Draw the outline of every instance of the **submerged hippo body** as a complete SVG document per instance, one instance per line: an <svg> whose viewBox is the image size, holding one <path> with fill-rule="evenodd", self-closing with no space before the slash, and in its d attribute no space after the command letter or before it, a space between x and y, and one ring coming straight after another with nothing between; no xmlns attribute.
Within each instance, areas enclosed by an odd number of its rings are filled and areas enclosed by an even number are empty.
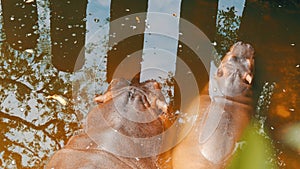
<svg viewBox="0 0 300 169"><path fill-rule="evenodd" d="M234 151L236 144L240 138L243 130L248 124L253 110L252 99L251 82L253 78L254 54L253 48L248 44L238 42L232 46L230 50L226 55L218 68L215 68L215 72L211 72L211 77L209 83L209 90L206 89L200 96L200 113L195 124L187 136L172 150L172 167L168 168L179 169L216 169L225 167Z"/></svg>
<svg viewBox="0 0 300 169"><path fill-rule="evenodd" d="M130 84L127 80L121 79L114 79L111 83L109 88L106 93L95 98L95 101L99 103L94 109L88 113L84 130L81 134L71 137L69 141L64 148L55 153L48 163L45 169L75 169L79 168L90 169L143 169L147 168L152 169L157 168L157 155L151 156L147 155L141 158L136 158L132 155L141 155L146 154L142 151L149 151L144 147L137 147L132 139L125 141L121 138L116 137L115 133L119 133L128 138L149 138L163 132L165 128L162 119L158 117L167 111L167 106L161 93L158 82L150 81L140 84ZM159 149L159 144L150 146L154 149Z"/></svg>

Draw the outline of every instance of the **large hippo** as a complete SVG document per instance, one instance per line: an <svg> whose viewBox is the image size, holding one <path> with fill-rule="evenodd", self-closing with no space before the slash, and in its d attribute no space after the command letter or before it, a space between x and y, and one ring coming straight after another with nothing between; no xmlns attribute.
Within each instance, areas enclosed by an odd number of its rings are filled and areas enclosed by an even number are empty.
<svg viewBox="0 0 300 169"><path fill-rule="evenodd" d="M157 157L155 153L160 149L160 142L154 142L154 144L141 146L136 144L134 138L149 138L153 136L157 136L165 130L163 118L166 114L168 108L160 89L160 85L154 81L150 81L140 84L132 84L128 81L123 79L114 79L111 83L109 88L106 93L95 98L95 102L100 103L93 110L89 112L86 118L86 123L84 127L84 131L80 134L73 136L68 142L64 148L55 153L47 164L46 169L118 169L157 169ZM153 154L146 154L149 152L153 152ZM115 134L120 132L120 136Z"/></svg>
<svg viewBox="0 0 300 169"><path fill-rule="evenodd" d="M240 138L243 131L248 124L253 111L251 83L253 79L254 63L254 50L251 45L240 42L237 42L231 47L229 52L224 57L220 65L211 72L209 84L209 87L200 94L200 113L195 124L189 133L172 151L172 167L165 167L163 168L184 169L213 169L224 168L233 153L237 143Z"/></svg>

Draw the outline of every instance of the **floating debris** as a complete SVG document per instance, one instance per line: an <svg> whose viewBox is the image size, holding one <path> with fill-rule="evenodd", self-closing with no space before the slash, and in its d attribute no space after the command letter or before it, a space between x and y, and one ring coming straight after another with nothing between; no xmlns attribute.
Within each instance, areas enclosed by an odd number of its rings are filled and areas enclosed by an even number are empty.
<svg viewBox="0 0 300 169"><path fill-rule="evenodd" d="M134 31L137 27L133 25L132 25L129 27L132 28Z"/></svg>
<svg viewBox="0 0 300 169"><path fill-rule="evenodd" d="M35 1L33 0L26 0L23 2L27 3L31 3Z"/></svg>
<svg viewBox="0 0 300 169"><path fill-rule="evenodd" d="M214 46L217 46L217 42L212 42L213 47Z"/></svg>
<svg viewBox="0 0 300 169"><path fill-rule="evenodd" d="M45 98L50 99L54 99L61 103L64 107L65 106L67 105L67 102L62 96L55 94L51 96L48 96Z"/></svg>
<svg viewBox="0 0 300 169"><path fill-rule="evenodd" d="M34 52L34 50L32 49L26 49L25 52L33 54Z"/></svg>
<svg viewBox="0 0 300 169"><path fill-rule="evenodd" d="M136 16L135 18L138 24L139 22L140 24L140 18Z"/></svg>

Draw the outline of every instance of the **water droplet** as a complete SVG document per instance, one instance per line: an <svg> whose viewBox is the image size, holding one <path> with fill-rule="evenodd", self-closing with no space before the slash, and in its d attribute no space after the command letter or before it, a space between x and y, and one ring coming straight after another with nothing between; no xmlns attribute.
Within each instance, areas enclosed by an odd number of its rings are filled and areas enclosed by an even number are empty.
<svg viewBox="0 0 300 169"><path fill-rule="evenodd" d="M289 44L292 46L293 46L297 45L294 43Z"/></svg>
<svg viewBox="0 0 300 169"><path fill-rule="evenodd" d="M129 12L131 10L128 8L124 11Z"/></svg>

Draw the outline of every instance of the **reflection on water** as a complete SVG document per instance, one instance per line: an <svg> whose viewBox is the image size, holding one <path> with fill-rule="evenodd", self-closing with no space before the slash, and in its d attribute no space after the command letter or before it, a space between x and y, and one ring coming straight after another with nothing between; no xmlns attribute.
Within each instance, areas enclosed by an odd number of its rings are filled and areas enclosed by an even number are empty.
<svg viewBox="0 0 300 169"><path fill-rule="evenodd" d="M258 99L257 108L267 106L257 116L266 131L270 132L270 138L274 139L273 143L276 148L278 163L281 168L300 168L299 154L283 144L277 136L283 125L300 121L299 108L300 56L300 23L296 22L300 15L300 4L297 0L283 1L262 1L250 0L246 2L245 8L237 6L223 9L220 4L224 1L169 1L165 3L155 0L136 0L131 3L121 0L82 1L82 4L65 1L33 1L13 0L7 1L1 0L0 43L1 53L0 64L0 126L1 130L0 151L0 168L42 168L50 156L57 150L63 147L68 139L81 127L81 121L93 105L92 100L95 94L103 93L112 77L115 69L121 61L129 56L136 56L135 65L140 69L146 69L147 64L151 66L152 62L147 62L147 57L153 56L147 48L162 48L162 54L158 53L154 56L165 55L165 50L171 56L178 56L191 68L191 72L195 74L200 88L205 85L208 77L204 65L193 50L185 43L180 35L184 25L176 18L183 17L202 30L212 42L216 42L219 54L224 53L233 42L240 39L251 43L256 50L256 71L255 88ZM154 26L159 24L157 19L144 16L125 19L119 26L109 22L127 15L146 11L164 12L172 15L174 19L168 26L157 30L173 32L180 40L166 38L162 36L143 34L148 29L145 19ZM127 27L133 32L140 31L143 33L115 42L120 32L124 31L122 27ZM176 59L170 60L167 70L176 76ZM80 52L85 57L84 61L76 60ZM266 83L271 94L262 94L266 89ZM72 72L76 62L79 70ZM162 63L157 56L156 63ZM144 56L143 65L139 66ZM176 87L173 92L178 93Z"/></svg>
<svg viewBox="0 0 300 169"><path fill-rule="evenodd" d="M45 160L56 150L62 147L68 139L79 127L77 117L73 110L72 103L65 105L60 104L57 100L51 99L47 99L50 95L56 94L65 97L71 97L71 86L62 84L68 84L70 80L67 74L61 74L50 64L50 55L38 55L26 52L17 51L9 46L6 42L1 45L1 98L1 108L0 112L1 116L1 162L2 168L22 168L22 166L33 167L42 166Z"/></svg>

